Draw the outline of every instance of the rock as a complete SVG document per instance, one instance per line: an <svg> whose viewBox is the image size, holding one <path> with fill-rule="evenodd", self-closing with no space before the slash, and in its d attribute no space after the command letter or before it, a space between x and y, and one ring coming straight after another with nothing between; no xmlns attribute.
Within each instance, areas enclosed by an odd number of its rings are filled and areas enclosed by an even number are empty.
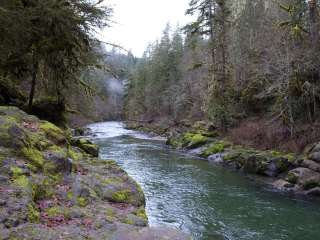
<svg viewBox="0 0 320 240"><path fill-rule="evenodd" d="M267 164L268 166L267 160L264 156L260 155L251 155L246 159L242 168L243 171L249 173L260 174L264 173L267 169Z"/></svg>
<svg viewBox="0 0 320 240"><path fill-rule="evenodd" d="M307 146L304 151L305 154L315 153L316 152L320 152L320 141L319 143L315 143Z"/></svg>
<svg viewBox="0 0 320 240"><path fill-rule="evenodd" d="M78 147L87 153L95 157L98 157L99 153L99 147L91 142L91 141L85 138L74 138L72 139L71 140L71 144L74 146Z"/></svg>
<svg viewBox="0 0 320 240"><path fill-rule="evenodd" d="M189 151L190 154L199 156L204 150L205 148L203 145L202 147L196 148Z"/></svg>
<svg viewBox="0 0 320 240"><path fill-rule="evenodd" d="M287 180L291 183L296 183L302 187L303 189L307 190L315 187L320 186L320 173L318 173L314 171L307 168L303 168L301 167L292 170L288 173Z"/></svg>
<svg viewBox="0 0 320 240"><path fill-rule="evenodd" d="M303 162L301 164L302 167L308 168L314 171L319 172L320 172L320 163L315 162L311 160L303 160Z"/></svg>
<svg viewBox="0 0 320 240"><path fill-rule="evenodd" d="M47 160L45 164L46 169L50 172L53 173L71 173L73 165L73 163L72 159L68 158L66 154L63 152L50 151L45 153L45 159Z"/></svg>
<svg viewBox="0 0 320 240"><path fill-rule="evenodd" d="M320 197L320 187L316 187L316 188L311 189L305 192L307 194L305 195L312 196Z"/></svg>
<svg viewBox="0 0 320 240"><path fill-rule="evenodd" d="M10 239L9 232L9 230L5 228L5 226L1 224L0 225L0 240L5 240Z"/></svg>
<svg viewBox="0 0 320 240"><path fill-rule="evenodd" d="M272 185L277 189L282 190L287 190L294 187L294 184L293 184L282 179L278 179L280 180L276 180L275 183L274 181Z"/></svg>
<svg viewBox="0 0 320 240"><path fill-rule="evenodd" d="M146 220L136 216L137 215L130 214L129 213L124 221L124 223L125 223L137 226L144 227L147 225L147 221Z"/></svg>
<svg viewBox="0 0 320 240"><path fill-rule="evenodd" d="M5 176L0 175L0 184L3 183L7 183L9 180L9 178Z"/></svg>
<svg viewBox="0 0 320 240"><path fill-rule="evenodd" d="M318 163L320 163L320 152L314 152L310 154L309 157L310 159Z"/></svg>
<svg viewBox="0 0 320 240"><path fill-rule="evenodd" d="M187 234L186 234L174 229L170 229L165 227L160 227L144 228L141 230L134 228L129 229L123 226L118 229L114 235L113 234L112 240L166 240L191 240L192 238Z"/></svg>
<svg viewBox="0 0 320 240"><path fill-rule="evenodd" d="M219 153L211 155L208 157L209 162L216 163L221 163L225 162L223 160L223 154Z"/></svg>

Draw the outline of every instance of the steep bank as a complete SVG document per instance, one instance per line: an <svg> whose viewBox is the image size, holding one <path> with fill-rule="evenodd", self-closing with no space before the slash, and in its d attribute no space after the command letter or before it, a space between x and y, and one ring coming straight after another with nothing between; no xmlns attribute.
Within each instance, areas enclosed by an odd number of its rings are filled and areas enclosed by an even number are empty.
<svg viewBox="0 0 320 240"><path fill-rule="evenodd" d="M175 125L168 127L164 127L160 124L141 122L129 122L127 127L144 131L149 131L164 135L168 137L167 144L175 148L184 150L216 164L220 164L254 176L259 176L259 179L271 185L278 190L291 192L316 197L320 197L320 144L316 143L309 146L304 152L304 154L284 153L271 150L265 151L249 148L234 144L228 141L215 130L214 127L209 125L204 122L197 122L192 125Z"/></svg>
<svg viewBox="0 0 320 240"><path fill-rule="evenodd" d="M147 217L144 210L145 202L144 195L139 186L113 161L103 161L96 157L98 153L97 147L85 139L73 139L69 134L50 123L29 115L15 107L0 107L0 235L0 239L119 239L190 239L185 235L173 230L162 228L147 228Z"/></svg>

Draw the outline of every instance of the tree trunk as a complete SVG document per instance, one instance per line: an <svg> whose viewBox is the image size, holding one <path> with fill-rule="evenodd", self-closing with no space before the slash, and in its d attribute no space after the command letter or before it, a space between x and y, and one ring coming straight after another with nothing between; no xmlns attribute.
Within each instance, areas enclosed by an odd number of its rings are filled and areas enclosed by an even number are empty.
<svg viewBox="0 0 320 240"><path fill-rule="evenodd" d="M314 48L316 46L319 39L319 27L318 16L317 1L315 0L311 0L309 3L309 8L310 26L310 33L311 41Z"/></svg>
<svg viewBox="0 0 320 240"><path fill-rule="evenodd" d="M38 64L34 57L33 61L32 76L32 80L31 87L30 91L29 96L28 108L30 112L32 111L32 107L34 98L36 85L37 79Z"/></svg>

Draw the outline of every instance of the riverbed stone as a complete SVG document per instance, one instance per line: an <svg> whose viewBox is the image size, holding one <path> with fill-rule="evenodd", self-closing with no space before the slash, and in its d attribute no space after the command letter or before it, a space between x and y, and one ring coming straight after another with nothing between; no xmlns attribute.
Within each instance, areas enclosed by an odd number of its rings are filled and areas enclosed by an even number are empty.
<svg viewBox="0 0 320 240"><path fill-rule="evenodd" d="M320 187L316 187L314 188L313 188L305 192L306 195L311 196L320 197Z"/></svg>
<svg viewBox="0 0 320 240"><path fill-rule="evenodd" d="M309 156L310 159L318 163L320 163L320 151L318 152L312 152Z"/></svg>
<svg viewBox="0 0 320 240"><path fill-rule="evenodd" d="M303 162L301 164L302 167L308 168L314 171L319 172L320 172L320 163L314 162L316 161L308 160L303 160Z"/></svg>
<svg viewBox="0 0 320 240"><path fill-rule="evenodd" d="M98 157L99 153L99 149L98 145L95 144L88 139L86 138L76 137L78 138L72 138L71 140L71 144L74 146L78 147L87 153L95 157Z"/></svg>
<svg viewBox="0 0 320 240"><path fill-rule="evenodd" d="M220 164L224 162L223 159L223 154L221 153L216 153L218 154L213 154L208 157L208 161L212 163Z"/></svg>
<svg viewBox="0 0 320 240"><path fill-rule="evenodd" d="M112 239L113 240L166 240L189 240L193 239L188 234L182 233L179 231L174 229L170 229L165 227L159 227L145 228L141 230L139 230L134 228L128 229L124 227L122 227L115 233Z"/></svg>
<svg viewBox="0 0 320 240"><path fill-rule="evenodd" d="M318 173L310 169L301 167L292 170L288 173L287 180L292 183L296 183L304 189L306 190L314 188L320 186L320 173Z"/></svg>
<svg viewBox="0 0 320 240"><path fill-rule="evenodd" d="M290 189L294 187L294 184L291 183L282 179L279 179L272 183L272 184L276 189L281 190L286 190Z"/></svg>

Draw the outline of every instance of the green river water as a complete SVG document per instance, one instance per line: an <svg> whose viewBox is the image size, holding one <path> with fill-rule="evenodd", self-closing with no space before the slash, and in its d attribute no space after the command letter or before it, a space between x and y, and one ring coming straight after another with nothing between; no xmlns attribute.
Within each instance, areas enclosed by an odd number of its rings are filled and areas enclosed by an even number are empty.
<svg viewBox="0 0 320 240"><path fill-rule="evenodd" d="M193 157L167 147L161 139L153 138L141 133L125 129L120 122L107 122L90 125L95 135L94 140L101 147L100 158L105 159L115 159L142 187L146 196L147 204L146 208L150 225L166 225L180 229L191 234L195 240L218 240L222 239L239 240L316 240L320 239L320 203L299 198L282 193L275 192L265 186L254 182L238 173Z"/></svg>

